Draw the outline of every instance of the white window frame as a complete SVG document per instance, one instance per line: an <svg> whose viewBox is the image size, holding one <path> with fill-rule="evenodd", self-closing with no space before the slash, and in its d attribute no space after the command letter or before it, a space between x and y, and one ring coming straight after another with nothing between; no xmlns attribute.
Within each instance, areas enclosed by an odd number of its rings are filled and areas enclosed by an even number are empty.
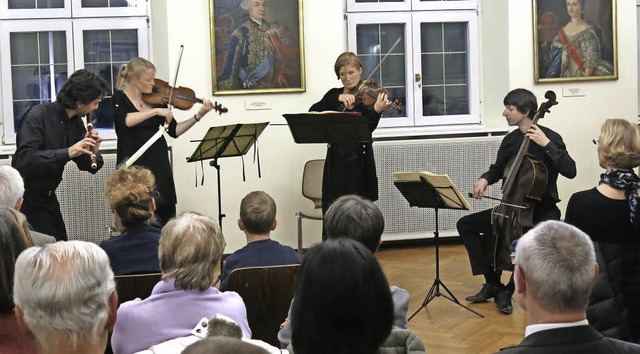
<svg viewBox="0 0 640 354"><path fill-rule="evenodd" d="M405 56L405 85L408 93L412 92L409 88L413 86L413 81L409 79L409 70L412 70L411 63L409 59L413 57L412 53L413 49L411 38L413 38L411 22L411 14L407 12L399 12L390 17L388 14L375 12L377 13L350 13L347 15L348 21L348 47L350 51L356 52L357 45L356 36L356 26L363 24L403 24L405 32L404 38ZM414 96L407 93L406 102L404 108L405 117L394 117L381 119L378 128L384 128L413 126L415 123L412 118L413 116Z"/></svg>
<svg viewBox="0 0 640 354"><path fill-rule="evenodd" d="M151 59L149 20L149 5L147 0L139 0L139 6L123 8L100 8L80 9L80 0L64 0L65 9L44 9L8 10L8 0L0 0L0 62L1 94L0 99L3 117L0 121L3 136L2 144L7 145L15 144L16 140L13 111L13 90L12 86L10 32L35 32L64 31L67 45L67 72L71 73L84 67L83 49L83 31L88 30L105 30L136 29L138 34L138 56ZM100 133L103 139L108 140L118 139L114 129L100 128ZM51 101L56 100L54 94ZM93 17L98 15L98 11L101 17Z"/></svg>
<svg viewBox="0 0 640 354"><path fill-rule="evenodd" d="M79 49L74 51L74 60L77 68L84 68L85 65L82 48L84 47L83 35L84 31L91 30L109 30L136 29L138 36L138 57L150 58L150 48L148 40L149 36L146 18L140 17L135 17L131 18L111 18L73 19L73 39L74 47ZM118 139L114 129L110 129L100 128L100 134L103 139L107 140Z"/></svg>
<svg viewBox="0 0 640 354"><path fill-rule="evenodd" d="M66 18L71 17L71 0L64 0L64 8L46 9L9 9L8 0L0 0L0 19L20 19L43 18Z"/></svg>
<svg viewBox="0 0 640 354"><path fill-rule="evenodd" d="M468 76L469 114L461 115L429 116L423 116L422 105L416 105L415 116L415 126L422 126L444 125L467 124L478 124L481 122L480 113L480 72L479 61L480 55L479 50L478 17L475 11L429 11L427 12L413 13L413 33L420 34L420 24L427 23L467 22L467 36ZM414 73L422 73L421 60L421 54L415 50L413 54ZM421 102L422 98L421 83L414 82L414 102Z"/></svg>
<svg viewBox="0 0 640 354"><path fill-rule="evenodd" d="M423 10L448 10L477 9L478 4L478 0L459 0L455 1L449 0L432 1L410 0L404 0L400 2L357 2L357 0L347 0L347 12L377 12Z"/></svg>
<svg viewBox="0 0 640 354"><path fill-rule="evenodd" d="M146 16L148 12L147 13L148 0L137 0L138 5L131 7L92 8L81 7L81 1L73 1L72 6L72 10L74 17L103 17L107 16L114 17L125 17Z"/></svg>
<svg viewBox="0 0 640 354"><path fill-rule="evenodd" d="M393 117L381 119L377 131L376 135L387 136L400 128L417 132L431 127L444 126L480 124L482 120L481 115L481 100L480 93L481 83L479 41L478 11L474 10L426 11L394 12L391 17L388 13L376 12L356 12L347 14L347 31L348 47L350 51L356 52L357 48L356 33L356 26L362 24L405 24L405 85L407 92L405 106L405 117ZM469 113L462 115L423 116L422 105L422 95L421 82L416 82L415 73L422 73L420 46L414 44L420 42L420 24L429 22L435 23L458 22L467 22L468 89Z"/></svg>
<svg viewBox="0 0 640 354"><path fill-rule="evenodd" d="M67 72L74 72L73 46L69 45L72 41L72 24L69 20L57 19L35 21L34 20L22 21L7 21L0 23L0 66L2 74L2 102L8 103L2 105L3 120L0 122L3 126L4 144L15 144L16 133L15 135L13 105L13 90L12 85L10 35L11 33L22 32L37 32L64 31L67 44ZM52 93L52 100L55 100L55 93Z"/></svg>

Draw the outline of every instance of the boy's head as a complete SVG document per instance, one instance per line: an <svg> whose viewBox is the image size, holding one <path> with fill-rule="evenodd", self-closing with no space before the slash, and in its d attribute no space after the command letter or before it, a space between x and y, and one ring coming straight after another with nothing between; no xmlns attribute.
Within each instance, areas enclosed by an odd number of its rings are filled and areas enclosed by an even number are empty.
<svg viewBox="0 0 640 354"><path fill-rule="evenodd" d="M266 234L275 229L277 225L276 214L276 205L274 200L266 193L262 191L253 191L245 196L241 201L240 210L240 218L238 221L238 225L240 229L251 234Z"/></svg>

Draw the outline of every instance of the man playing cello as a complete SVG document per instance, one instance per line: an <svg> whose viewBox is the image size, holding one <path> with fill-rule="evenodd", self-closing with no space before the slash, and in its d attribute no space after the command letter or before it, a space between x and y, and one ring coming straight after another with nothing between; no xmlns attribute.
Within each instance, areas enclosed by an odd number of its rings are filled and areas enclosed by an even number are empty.
<svg viewBox="0 0 640 354"><path fill-rule="evenodd" d="M534 158L543 163L547 171L547 184L540 201L536 203L533 213L533 224L546 220L560 220L561 213L556 205L559 200L556 181L559 174L571 179L576 176L576 165L566 150L562 137L551 129L533 124L533 119L538 107L535 95L526 89L519 88L508 92L503 101L505 108L502 115L506 118L508 125L519 128L506 135L500 145L495 163L474 183L472 195L474 199L482 198L487 187L503 178L507 166L517 153L526 136L534 143L529 144L528 153ZM495 254L505 254L496 250L496 245L503 244L499 242L486 242L494 236L492 222L492 208L462 217L457 223L457 229L468 253L473 275L483 274L486 283L478 293L465 299L470 302L483 302L493 298L499 311L509 315L512 311L511 297L514 290L512 280L506 286L501 283L501 270L510 269L510 260L497 258Z"/></svg>

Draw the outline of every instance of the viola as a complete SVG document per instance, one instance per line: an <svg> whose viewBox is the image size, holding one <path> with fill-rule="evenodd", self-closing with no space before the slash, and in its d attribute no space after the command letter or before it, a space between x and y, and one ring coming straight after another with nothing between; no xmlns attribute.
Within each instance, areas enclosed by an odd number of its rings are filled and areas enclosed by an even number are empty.
<svg viewBox="0 0 640 354"><path fill-rule="evenodd" d="M143 93L142 98L144 102L154 107L170 105L181 110L188 110L192 108L195 103L203 103L202 99L195 97L195 92L191 88L179 86L175 88L171 86L165 81L155 78L154 81L154 85L151 93ZM214 101L213 109L216 110L219 114L226 113L228 110L220 104Z"/></svg>
<svg viewBox="0 0 640 354"><path fill-rule="evenodd" d="M503 196L500 204L493 208L492 217L494 244L494 266L498 269L509 269L512 264L508 261L510 256L509 246L513 240L520 238L524 232L533 226L533 217L535 205L541 200L542 195L546 189L548 176L546 166L527 152L531 141L529 137L525 136L517 154L511 164L511 168L505 177L502 189ZM532 120L532 124L536 124L549 110L552 106L557 104L556 95L553 91L548 91L544 94L547 101L542 104Z"/></svg>
<svg viewBox="0 0 640 354"><path fill-rule="evenodd" d="M389 92L383 87L377 86L377 84L371 80L362 80L350 90L349 90L348 94L354 95L355 99L355 105L361 104L370 109L374 109L374 106L380 93L385 93L389 98ZM389 108L393 110L397 113L401 111L401 104L398 99L392 100L390 99L391 103Z"/></svg>

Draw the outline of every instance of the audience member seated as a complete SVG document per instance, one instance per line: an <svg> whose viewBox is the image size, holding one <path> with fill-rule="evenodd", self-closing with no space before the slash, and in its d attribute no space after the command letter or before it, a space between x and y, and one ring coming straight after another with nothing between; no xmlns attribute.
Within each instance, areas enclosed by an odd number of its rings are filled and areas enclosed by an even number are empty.
<svg viewBox="0 0 640 354"><path fill-rule="evenodd" d="M391 293L386 279L375 257L365 246L354 240L342 238L328 240L313 247L305 253L297 282L291 316L292 332L292 343L287 349L298 354L350 353L375 354L391 332L394 314Z"/></svg>
<svg viewBox="0 0 640 354"><path fill-rule="evenodd" d="M160 272L158 257L158 246L162 227L153 218L155 207L154 193L155 179L151 171L143 167L134 166L116 170L108 179L105 186L105 195L109 205L116 217L117 221L124 229L121 235L115 236L101 242L100 245L109 256L112 269L116 275L150 273Z"/></svg>
<svg viewBox="0 0 640 354"><path fill-rule="evenodd" d="M106 348L108 332L112 329L115 322L118 303L113 273L110 268L108 256L95 244L82 241L66 241L28 248L21 253L16 262L14 280L14 293L15 311L19 327L24 333L34 337L37 343L39 353L56 354L103 354Z"/></svg>
<svg viewBox="0 0 640 354"><path fill-rule="evenodd" d="M13 291L13 284L15 261L20 253L24 250L33 245L32 241L24 236L24 232L21 226L16 220L13 213L13 209L6 207L0 207L0 353L35 353L37 352L35 343L33 339L19 331L13 310L14 306L12 297Z"/></svg>
<svg viewBox="0 0 640 354"><path fill-rule="evenodd" d="M135 354L181 354L186 347L196 342L208 337L229 337L241 340L260 347L264 349L269 353L276 354L286 354L289 352L272 346L264 341L252 339L242 338L243 335L241 327L231 319L223 315L219 314L209 320L205 318L201 319L192 331L190 336L176 338L153 346L147 350L139 352Z"/></svg>
<svg viewBox="0 0 640 354"><path fill-rule="evenodd" d="M587 318L594 328L609 337L640 343L640 200L638 196L640 192L640 179L632 170L640 164L640 128L637 124L621 119L608 119L603 123L597 143L598 161L605 172L601 174L598 186L572 195L568 203L565 221L577 227L589 235L594 243L600 274L592 292L587 313Z"/></svg>
<svg viewBox="0 0 640 354"><path fill-rule="evenodd" d="M208 338L197 342L187 347L181 354L268 354L269 352L264 349L235 338L221 337L214 337L212 338Z"/></svg>
<svg viewBox="0 0 640 354"><path fill-rule="evenodd" d="M123 303L118 310L118 319L112 337L112 347L115 354L128 354L137 352L174 338L188 336L196 323L204 317L210 318L219 313L233 319L242 329L244 338L251 338L245 306L240 296L234 292L221 292L212 286L215 279L215 269L224 251L225 241L219 226L212 218L188 211L172 219L163 227L159 248L160 265L162 272L162 280L154 288L150 296L143 300L137 299Z"/></svg>
<svg viewBox="0 0 640 354"><path fill-rule="evenodd" d="M247 245L235 252L227 258L220 275L221 283L219 288L223 291L227 289L229 274L235 269L245 267L270 266L296 264L300 264L300 257L294 249L270 239L270 232L274 230L277 225L275 201L266 193L262 191L255 191L246 195L242 200L240 206L240 217L237 222L240 229L245 233Z"/></svg>
<svg viewBox="0 0 640 354"><path fill-rule="evenodd" d="M0 206L4 206L18 210L20 210L23 200L24 190L24 182L18 171L14 168L8 165L2 165L0 168ZM35 245L42 245L55 242L55 238L51 236L31 230L25 217L22 213L21 216L24 220L24 226L33 241Z"/></svg>
<svg viewBox="0 0 640 354"><path fill-rule="evenodd" d="M324 217L324 226L329 240L343 237L353 239L361 243L373 253L376 252L381 242L381 237L384 230L384 219L380 210L373 202L356 195L345 195L334 201L327 211ZM409 294L403 289L396 286L390 286L394 307L394 318L393 327L399 329L405 329L409 326L406 318L409 302ZM284 349L291 343L291 323L287 319L278 334L278 338ZM291 308L287 317L291 319Z"/></svg>
<svg viewBox="0 0 640 354"><path fill-rule="evenodd" d="M539 224L520 238L517 244L514 263L515 296L518 303L527 313L527 325L524 339L519 345L503 349L499 353L565 354L574 353L606 354L615 353L640 353L640 346L604 336L593 328L586 319L586 311L592 286L598 275L598 271L593 244L587 235L574 226L558 221L546 221Z"/></svg>

